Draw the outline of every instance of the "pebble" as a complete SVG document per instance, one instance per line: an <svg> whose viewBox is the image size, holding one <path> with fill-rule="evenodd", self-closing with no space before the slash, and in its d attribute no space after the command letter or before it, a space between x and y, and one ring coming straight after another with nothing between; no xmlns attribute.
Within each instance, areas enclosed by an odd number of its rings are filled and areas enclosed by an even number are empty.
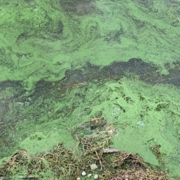
<svg viewBox="0 0 180 180"><path fill-rule="evenodd" d="M94 179L98 179L98 175L96 175L98 174L94 175Z"/></svg>
<svg viewBox="0 0 180 180"><path fill-rule="evenodd" d="M82 173L82 176L85 176L86 174L86 172L84 170Z"/></svg>

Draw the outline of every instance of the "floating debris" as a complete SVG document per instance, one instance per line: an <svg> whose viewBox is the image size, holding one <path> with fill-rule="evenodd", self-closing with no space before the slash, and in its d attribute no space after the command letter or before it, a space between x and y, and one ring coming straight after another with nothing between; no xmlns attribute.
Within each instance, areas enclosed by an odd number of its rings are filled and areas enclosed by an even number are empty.
<svg viewBox="0 0 180 180"><path fill-rule="evenodd" d="M109 148L111 149L104 149L104 153L115 153L120 152L120 149L113 149Z"/></svg>

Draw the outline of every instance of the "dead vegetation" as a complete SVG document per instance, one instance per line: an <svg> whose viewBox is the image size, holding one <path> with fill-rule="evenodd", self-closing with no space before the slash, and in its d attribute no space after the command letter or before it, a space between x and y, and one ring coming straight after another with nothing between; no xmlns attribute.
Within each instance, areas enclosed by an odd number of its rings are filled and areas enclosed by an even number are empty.
<svg viewBox="0 0 180 180"><path fill-rule="evenodd" d="M168 179L165 173L157 171L144 162L142 158L138 155L126 152L121 152L118 150L111 148L111 144L113 136L117 135L116 128L111 124L107 123L107 120L103 117L97 117L90 120L84 123L72 130L72 135L76 141L78 149L83 152L81 157L77 157L73 149L65 149L62 143L57 145L53 150L49 152L45 152L39 156L31 155L25 150L20 150L11 156L8 161L4 163L0 169L0 177L15 177L15 176L28 179L52 179L75 180L81 176L82 171L86 171L86 173L97 174L99 175L99 179L106 180L168 180ZM96 164L97 168L92 170L90 167L91 164Z"/></svg>

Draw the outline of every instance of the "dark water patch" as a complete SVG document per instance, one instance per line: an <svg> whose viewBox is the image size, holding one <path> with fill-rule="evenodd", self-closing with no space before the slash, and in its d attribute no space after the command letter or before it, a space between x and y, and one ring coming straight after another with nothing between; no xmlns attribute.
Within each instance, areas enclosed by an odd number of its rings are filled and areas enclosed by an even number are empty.
<svg viewBox="0 0 180 180"><path fill-rule="evenodd" d="M84 15L93 13L95 10L95 4L93 4L97 1L95 0L61 0L60 3L61 6L65 11L66 12L78 15Z"/></svg>
<svg viewBox="0 0 180 180"><path fill-rule="evenodd" d="M179 69L180 63L175 63L171 66L168 64L165 65L166 70L170 73L168 75L164 75L159 72L158 67L150 63L143 62L141 59L137 59L133 58L135 59L131 59L127 62L115 62L110 65L105 67L101 69L100 68L99 66L95 66L88 63L80 70L74 69L76 70L67 70L65 74L66 76L66 82L76 83L79 82L88 81L92 79L101 79L109 77L110 78L115 79L119 79L126 75L127 73L137 75L139 76L139 79L147 83L154 84L162 83L167 84L172 84L178 87L180 86L180 71Z"/></svg>
<svg viewBox="0 0 180 180"><path fill-rule="evenodd" d="M25 0L23 1L29 3L35 1L33 0Z"/></svg>

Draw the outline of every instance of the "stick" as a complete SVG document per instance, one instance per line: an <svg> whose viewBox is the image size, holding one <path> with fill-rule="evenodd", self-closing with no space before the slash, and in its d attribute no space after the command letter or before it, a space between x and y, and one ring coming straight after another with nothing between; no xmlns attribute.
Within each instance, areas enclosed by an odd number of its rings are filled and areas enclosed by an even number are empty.
<svg viewBox="0 0 180 180"><path fill-rule="evenodd" d="M99 160L99 162L102 170L102 163L98 154L97 151L95 151L96 155Z"/></svg>

